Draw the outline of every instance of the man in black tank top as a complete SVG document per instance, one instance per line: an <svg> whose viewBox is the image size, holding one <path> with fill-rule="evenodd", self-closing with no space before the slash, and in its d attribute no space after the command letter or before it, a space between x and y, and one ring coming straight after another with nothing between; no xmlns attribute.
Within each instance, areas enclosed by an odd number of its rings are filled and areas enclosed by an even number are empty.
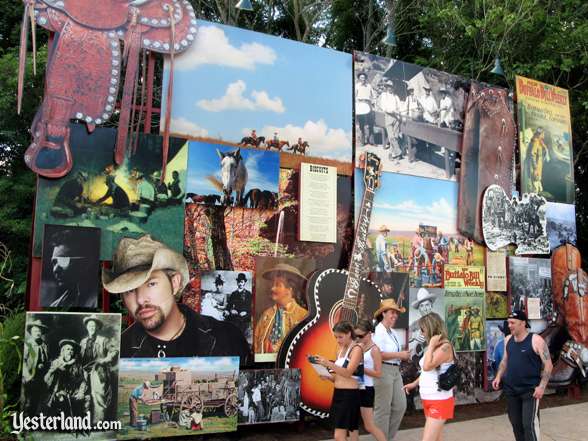
<svg viewBox="0 0 588 441"><path fill-rule="evenodd" d="M492 384L494 389L498 389L502 380L504 392L507 398L508 413L509 419L512 425L516 441L536 441L540 439L539 428L539 401L542 397L553 367L548 348L543 338L536 334L528 332L529 324L526 314L522 311L515 310L508 316L508 326L512 334L505 339L505 352L496 376Z"/></svg>

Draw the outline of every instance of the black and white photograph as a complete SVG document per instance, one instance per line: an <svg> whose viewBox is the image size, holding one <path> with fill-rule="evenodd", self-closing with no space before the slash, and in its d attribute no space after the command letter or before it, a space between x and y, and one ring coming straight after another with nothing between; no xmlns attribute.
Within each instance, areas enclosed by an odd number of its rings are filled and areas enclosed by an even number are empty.
<svg viewBox="0 0 588 441"><path fill-rule="evenodd" d="M300 369L257 369L255 370L247 370L239 372L238 395L239 406L238 421L239 425L293 421L298 421L300 417L299 405L300 401L300 379L301 373Z"/></svg>
<svg viewBox="0 0 588 441"><path fill-rule="evenodd" d="M22 388L22 409L25 416L37 416L42 412L47 415L85 416L89 411L93 424L97 421L115 420L116 414L119 350L120 346L121 314L106 314L41 312L37 313L28 312L26 316L26 326L23 359Z"/></svg>
<svg viewBox="0 0 588 441"><path fill-rule="evenodd" d="M546 216L547 222L547 233L551 252L559 246L565 243L569 243L575 246L577 239L575 205L551 202L547 202Z"/></svg>
<svg viewBox="0 0 588 441"><path fill-rule="evenodd" d="M511 243L517 244L515 255L536 254L549 254L550 250L547 236L546 215L547 202L543 197L533 193L529 194L523 194L522 198L513 197L509 198L501 187L497 185L491 185L486 190L483 197L482 218L483 235L487 246L490 250L495 251Z"/></svg>
<svg viewBox="0 0 588 441"><path fill-rule="evenodd" d="M62 308L82 308L89 309L97 307L100 290L99 276L100 272L100 228L53 225L44 225L42 260L42 271L40 289L40 303L41 307Z"/></svg>
<svg viewBox="0 0 588 441"><path fill-rule="evenodd" d="M393 172L440 179L456 180L456 165L459 161L459 154L463 130L464 110L469 82L463 78L429 68L360 52L354 52L355 117L357 154L368 151L378 154L382 161L383 170Z"/></svg>
<svg viewBox="0 0 588 441"><path fill-rule="evenodd" d="M411 357L416 357L419 359L423 355L426 344L424 335L420 332L420 328L418 322L420 318L432 312L437 313L445 321L444 294L444 289L438 288L410 288L409 305L409 336L408 349L411 353Z"/></svg>
<svg viewBox="0 0 588 441"><path fill-rule="evenodd" d="M250 345L252 345L252 272L226 271L213 271L201 274L201 314L209 316L221 321L230 322L240 329L243 334Z"/></svg>
<svg viewBox="0 0 588 441"><path fill-rule="evenodd" d="M517 309L525 311L528 298L536 298L540 299L541 319L548 319L553 316L553 302L551 280L551 259L515 257L509 256L509 271L510 289L509 294L511 311Z"/></svg>

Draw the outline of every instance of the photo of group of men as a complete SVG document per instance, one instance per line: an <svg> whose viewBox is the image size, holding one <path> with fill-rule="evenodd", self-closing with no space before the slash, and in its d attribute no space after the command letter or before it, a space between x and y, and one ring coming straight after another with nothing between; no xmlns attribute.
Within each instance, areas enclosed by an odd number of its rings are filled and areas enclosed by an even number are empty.
<svg viewBox="0 0 588 441"><path fill-rule="evenodd" d="M384 170L415 175L455 180L456 162L459 157L460 139L463 128L463 114L466 95L466 82L459 77L392 59L356 52L354 56L355 86L355 108L358 151L371 151L380 155Z"/></svg>
<svg viewBox="0 0 588 441"><path fill-rule="evenodd" d="M28 312L26 318L26 329L23 360L22 403L25 416L37 416L42 412L46 415L84 416L90 412L92 422L108 420L114 420L116 413L119 349L120 345L120 314L58 313L34 313Z"/></svg>

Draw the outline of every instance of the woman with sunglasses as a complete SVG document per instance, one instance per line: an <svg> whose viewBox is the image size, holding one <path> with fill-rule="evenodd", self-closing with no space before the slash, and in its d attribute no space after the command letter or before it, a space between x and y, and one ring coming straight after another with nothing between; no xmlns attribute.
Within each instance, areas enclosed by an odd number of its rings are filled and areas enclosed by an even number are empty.
<svg viewBox="0 0 588 441"><path fill-rule="evenodd" d="M366 430L378 441L386 441L385 435L375 424L373 411L375 394L374 389L374 378L380 378L382 373L382 362L381 353L379 349L372 339L372 333L374 329L370 320L359 320L355 328L356 341L361 345L363 351L364 363L364 383L360 390L360 410L362 419Z"/></svg>
<svg viewBox="0 0 588 441"><path fill-rule="evenodd" d="M402 346L394 328L399 315L406 312L405 308L399 306L393 298L387 298L381 301L380 306L374 313L374 318L380 323L376 326L373 340L381 351L382 359L382 374L380 378L374 378L374 388L375 392L374 405L374 417L377 427L382 430L387 439L391 440L395 438L406 409L406 396L403 390L403 382L400 371L400 361L408 360L410 355L408 351L403 351Z"/></svg>
<svg viewBox="0 0 588 441"><path fill-rule="evenodd" d="M454 402L453 389L446 391L440 389L438 383L439 375L445 372L454 362L454 350L449 340L444 322L438 314L432 312L420 318L418 323L421 331L427 342L427 347L423 356L420 361L421 374L415 381L404 386L406 394L418 386L426 419L422 441L436 441L441 439L445 421L454 418Z"/></svg>
<svg viewBox="0 0 588 441"><path fill-rule="evenodd" d="M363 381L364 372L363 359L363 351L360 345L354 342L355 337L351 323L344 321L336 324L332 329L338 345L337 360L333 362L321 356L316 356L316 361L332 372L334 378L327 378L333 381L335 386L330 413L334 426L334 441L346 441L348 432L351 441L359 441L360 394L359 389Z"/></svg>

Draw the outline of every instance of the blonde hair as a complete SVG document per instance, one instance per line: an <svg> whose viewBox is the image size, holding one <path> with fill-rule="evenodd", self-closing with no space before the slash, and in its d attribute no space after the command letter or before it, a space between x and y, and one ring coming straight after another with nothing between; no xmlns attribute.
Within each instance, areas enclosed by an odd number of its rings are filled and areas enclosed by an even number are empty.
<svg viewBox="0 0 588 441"><path fill-rule="evenodd" d="M422 330L427 342L435 335L441 335L441 340L449 341L447 329L444 322L440 316L436 312L432 312L420 318L418 324Z"/></svg>

